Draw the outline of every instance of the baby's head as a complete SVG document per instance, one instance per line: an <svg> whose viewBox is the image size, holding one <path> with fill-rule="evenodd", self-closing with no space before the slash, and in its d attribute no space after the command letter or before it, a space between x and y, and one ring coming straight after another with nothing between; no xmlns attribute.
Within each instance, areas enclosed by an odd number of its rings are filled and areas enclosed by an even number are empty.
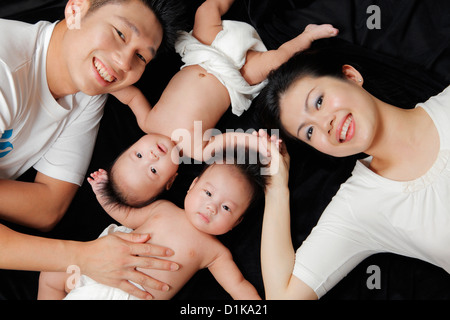
<svg viewBox="0 0 450 320"><path fill-rule="evenodd" d="M249 164L249 161L238 161L234 156L230 159L229 157L224 161L213 163L207 166L204 170L192 183L185 199L184 206L187 217L196 228L208 234L217 235L225 234L241 222L244 215L264 194L267 176L261 175L261 164Z"/></svg>
<svg viewBox="0 0 450 320"><path fill-rule="evenodd" d="M163 135L155 134L147 134L141 138L118 157L109 171L109 181L106 187L108 193L116 203L139 208L147 205L153 201L165 190L170 188L176 177L179 164L178 153L175 145L170 138Z"/></svg>

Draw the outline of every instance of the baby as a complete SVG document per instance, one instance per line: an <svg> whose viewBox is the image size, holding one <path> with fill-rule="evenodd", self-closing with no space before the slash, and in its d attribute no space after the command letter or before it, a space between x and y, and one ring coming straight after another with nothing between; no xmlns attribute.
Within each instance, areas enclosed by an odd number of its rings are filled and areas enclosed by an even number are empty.
<svg viewBox="0 0 450 320"><path fill-rule="evenodd" d="M267 51L253 26L237 21L222 21L221 17L229 8L235 0L206 0L197 10L193 29L191 33L182 32L176 44L176 50L181 55L185 65L171 80L153 109L139 90L133 86L114 93L115 97L132 109L142 130L148 134L155 133L169 137L177 147L177 151L184 156L204 161L203 150L209 142L204 133L214 127L230 105L234 114L241 115L249 106L252 100L265 85L264 81L271 70L276 68L297 52L307 49L313 41L322 38L334 36L339 32L330 25L308 25L303 33L274 50ZM161 160L161 156L168 154L164 148L148 149L140 149L133 145L130 150L119 159L110 171L110 178L116 187L115 191L122 203L136 207L146 206L163 188L169 188L176 175L174 170L178 162L160 177L161 184L154 184L151 179L144 180L147 176L163 174L152 161ZM149 166L135 166L132 174L128 167L115 168L127 161L132 162L137 159L130 159L129 152ZM201 131L195 131L193 127L196 121L201 121ZM139 176L142 183L136 183L134 176ZM121 176L116 179L116 173ZM175 132L185 133L180 135Z"/></svg>
<svg viewBox="0 0 450 320"><path fill-rule="evenodd" d="M235 158L224 157L225 161L210 164L192 183L185 198L184 210L166 200L158 200L143 208L135 208L118 205L110 199L104 187L108 177L106 171L100 170L92 174L88 179L91 184L99 202L108 213L123 226L119 227L112 225L105 230L104 234L116 231L145 233L152 235L149 242L172 248L176 255L170 257L180 265L178 272L169 272L151 269L142 269L141 271L170 285L170 291L150 291L154 299L171 299L199 269L208 268L218 282L235 299L260 299L256 289L245 279L233 260L230 251L214 236L226 233L239 224L249 207L263 197L266 183L265 176L260 175L260 165L249 163ZM41 273L38 299L132 299L137 299L118 289L102 285L83 275L76 287L66 296L65 284L69 275L65 273L45 273Z"/></svg>

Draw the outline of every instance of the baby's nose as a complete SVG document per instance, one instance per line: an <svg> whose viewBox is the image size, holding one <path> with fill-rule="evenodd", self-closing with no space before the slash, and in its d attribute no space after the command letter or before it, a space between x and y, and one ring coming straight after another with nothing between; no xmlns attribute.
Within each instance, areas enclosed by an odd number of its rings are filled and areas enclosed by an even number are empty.
<svg viewBox="0 0 450 320"><path fill-rule="evenodd" d="M216 206L212 204L208 204L207 207L208 213L212 215L215 215L217 213Z"/></svg>
<svg viewBox="0 0 450 320"><path fill-rule="evenodd" d="M157 160L159 159L159 155L157 154L152 150L150 152L150 158L153 159Z"/></svg>

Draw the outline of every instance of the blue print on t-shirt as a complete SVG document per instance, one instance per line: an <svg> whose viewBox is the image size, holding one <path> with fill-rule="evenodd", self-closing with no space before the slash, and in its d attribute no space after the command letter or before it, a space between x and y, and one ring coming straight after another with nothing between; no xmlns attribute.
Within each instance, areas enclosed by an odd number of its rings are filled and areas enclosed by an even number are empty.
<svg viewBox="0 0 450 320"><path fill-rule="evenodd" d="M13 150L13 145L8 141L0 141L0 158L2 158L4 157ZM5 131L0 138L0 140L6 140L10 138L11 138L13 132L12 128L11 130L5 130Z"/></svg>

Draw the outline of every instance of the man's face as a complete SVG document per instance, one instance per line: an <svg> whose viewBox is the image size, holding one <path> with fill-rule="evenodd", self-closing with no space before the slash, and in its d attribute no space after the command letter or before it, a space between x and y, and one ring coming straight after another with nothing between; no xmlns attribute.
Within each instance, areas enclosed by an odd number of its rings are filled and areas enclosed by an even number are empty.
<svg viewBox="0 0 450 320"><path fill-rule="evenodd" d="M69 80L77 91L81 91L89 95L94 95L113 92L133 84L139 80L143 73L147 64L152 60L161 43L163 35L162 27L153 12L139 0L131 0L120 3L107 4L91 12L86 13L86 9L81 8L81 18L77 26L76 19L71 20L76 23L65 34L62 45L63 57L69 76ZM88 6L89 1L83 0L81 5ZM67 17L66 11L66 21L70 21Z"/></svg>

